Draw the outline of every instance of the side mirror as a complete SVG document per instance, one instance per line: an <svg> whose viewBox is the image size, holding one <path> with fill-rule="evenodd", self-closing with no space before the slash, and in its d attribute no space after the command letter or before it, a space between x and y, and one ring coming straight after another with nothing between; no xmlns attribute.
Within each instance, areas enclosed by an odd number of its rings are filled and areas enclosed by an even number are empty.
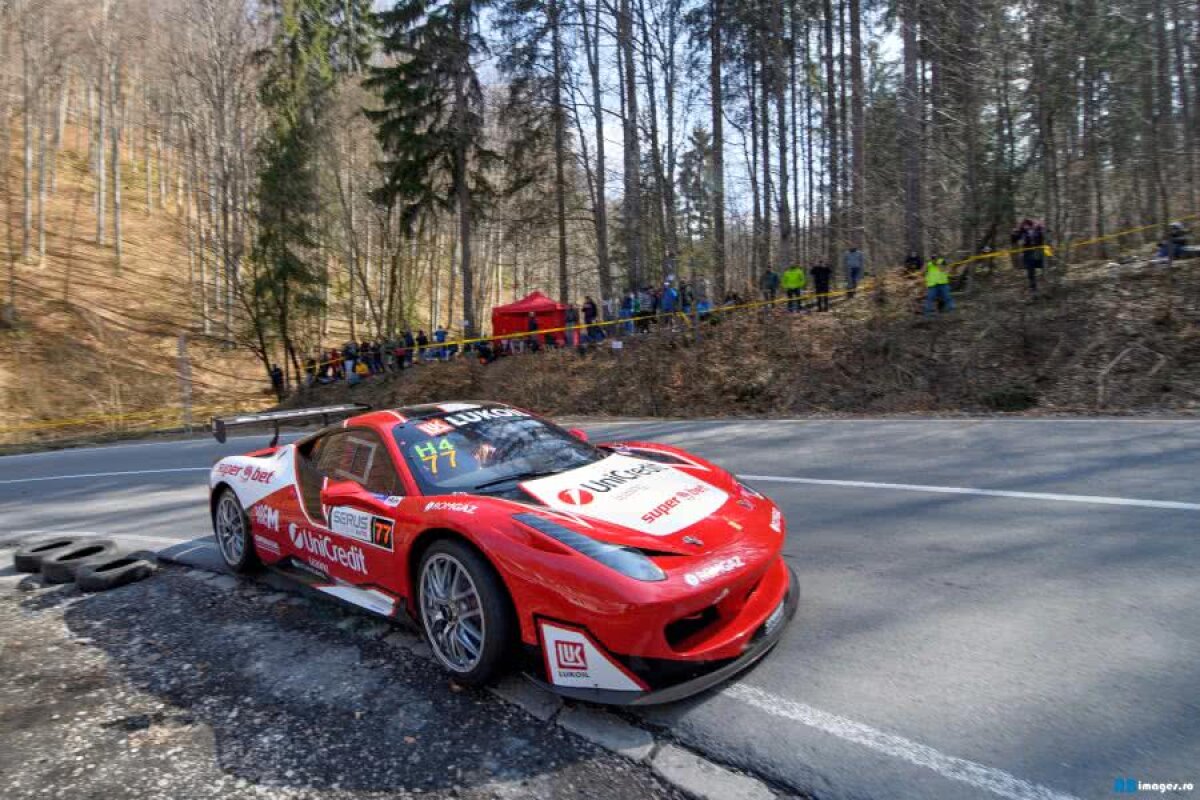
<svg viewBox="0 0 1200 800"><path fill-rule="evenodd" d="M347 501L356 500L360 501L365 497L369 497L365 490L356 482L347 480L331 480L321 491L321 503L326 506L345 505Z"/></svg>
<svg viewBox="0 0 1200 800"><path fill-rule="evenodd" d="M574 437L584 442L588 442L588 436L586 432L581 429L577 428L568 429L568 433Z"/></svg>

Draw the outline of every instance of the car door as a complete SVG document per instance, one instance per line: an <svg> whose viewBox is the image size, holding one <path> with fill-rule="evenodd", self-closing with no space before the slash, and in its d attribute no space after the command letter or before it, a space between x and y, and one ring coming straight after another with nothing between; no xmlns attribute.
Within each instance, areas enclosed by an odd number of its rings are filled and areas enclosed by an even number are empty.
<svg viewBox="0 0 1200 800"><path fill-rule="evenodd" d="M287 522L285 542L293 556L324 576L360 586L378 586L394 594L399 590L395 553L395 523L392 512L403 496L404 486L384 442L372 429L348 428L331 432L298 449L296 470L299 507Z"/></svg>

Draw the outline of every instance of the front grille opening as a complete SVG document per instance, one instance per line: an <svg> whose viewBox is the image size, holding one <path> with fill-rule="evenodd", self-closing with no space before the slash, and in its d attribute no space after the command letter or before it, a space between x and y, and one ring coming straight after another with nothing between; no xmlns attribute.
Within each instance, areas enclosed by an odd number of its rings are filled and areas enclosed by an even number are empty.
<svg viewBox="0 0 1200 800"><path fill-rule="evenodd" d="M747 602L758 589L762 582L762 578L760 576L753 584L745 594L743 598L743 602Z"/></svg>
<svg viewBox="0 0 1200 800"><path fill-rule="evenodd" d="M706 608L699 612L677 620L667 625L665 629L665 636L669 645L676 650L690 638L698 634L717 621L718 617L717 607L713 605Z"/></svg>

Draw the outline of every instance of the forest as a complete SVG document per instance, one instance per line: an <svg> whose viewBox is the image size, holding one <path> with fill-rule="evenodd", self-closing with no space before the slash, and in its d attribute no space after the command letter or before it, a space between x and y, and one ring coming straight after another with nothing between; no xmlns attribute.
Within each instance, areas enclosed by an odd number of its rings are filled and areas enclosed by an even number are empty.
<svg viewBox="0 0 1200 800"><path fill-rule="evenodd" d="M407 328L447 326L456 336L485 333L489 308L538 288L561 301L616 300L630 288L684 278L703 295L752 294L762 271L824 260L836 266L848 246L864 251L869 272L893 269L910 253L956 257L1007 246L1012 227L1025 216L1044 221L1052 243L1076 241L1196 212L1200 125L1200 4L1167 0L382 0L0 0L0 150L15 167L2 174L7 316L20 315L19 277L46 259L47 216L64 160L76 159L89 178L89 203L77 211L81 231L111 254L111 273L122 274L124 200L135 192L146 213L175 219L186 258L169 265L196 334L249 349L265 368L277 360L299 375L305 352L342 338L389 337Z"/></svg>

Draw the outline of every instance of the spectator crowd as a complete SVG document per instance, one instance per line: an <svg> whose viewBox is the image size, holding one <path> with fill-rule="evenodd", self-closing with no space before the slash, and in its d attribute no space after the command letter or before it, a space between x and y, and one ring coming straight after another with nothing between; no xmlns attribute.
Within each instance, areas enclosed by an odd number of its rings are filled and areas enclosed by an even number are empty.
<svg viewBox="0 0 1200 800"><path fill-rule="evenodd" d="M750 303L737 291L728 291L714 307L706 279L694 284L670 274L661 286L630 287L619 299L597 301L590 296L566 306L562 328L543 329L535 313L529 312L525 335L483 339L464 343L452 340L445 326L439 326L430 335L424 330L406 330L396 337L353 342L309 355L304 364L306 386L344 381L354 385L370 377L469 355L486 364L508 355L559 347L586 349L612 338L616 350L623 335L647 334L653 327L676 328L683 317L705 321L717 310L753 305L785 308L787 313L829 312L835 269L825 260L806 268L792 264L780 273L768 266L756 285L762 303ZM922 274L925 289L921 312L926 316L955 310L950 271L944 256L925 259L911 251L904 261L905 272ZM1045 224L1027 217L1013 230L1010 239L1016 266L1023 267L1030 292L1036 297L1039 272L1044 269L1048 250ZM1160 259L1200 257L1200 248L1191 246L1188 231L1178 222L1171 224L1156 253ZM844 295L852 299L868 271L864 255L856 246L846 249L841 260ZM275 390L282 394L284 378L277 365L270 371Z"/></svg>

